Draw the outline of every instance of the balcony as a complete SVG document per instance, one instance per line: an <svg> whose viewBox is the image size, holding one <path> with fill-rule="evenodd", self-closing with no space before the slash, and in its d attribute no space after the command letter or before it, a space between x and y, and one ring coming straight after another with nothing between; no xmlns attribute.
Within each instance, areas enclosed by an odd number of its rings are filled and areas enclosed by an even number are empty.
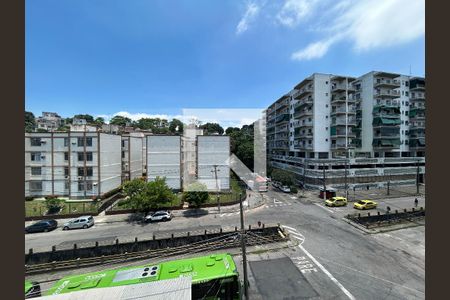
<svg viewBox="0 0 450 300"><path fill-rule="evenodd" d="M391 79L379 79L377 78L374 83L374 87L379 88L379 87L392 88L397 88L401 85L399 80Z"/></svg>
<svg viewBox="0 0 450 300"><path fill-rule="evenodd" d="M345 131L341 131L337 130L336 132L332 132L330 135L330 137L335 138L343 138L347 137L350 138L354 138L356 137L356 133L352 132L348 132L348 135L345 134Z"/></svg>
<svg viewBox="0 0 450 300"><path fill-rule="evenodd" d="M425 138L417 138L415 139L410 139L409 143L409 147L411 148L418 149L424 149L425 147Z"/></svg>
<svg viewBox="0 0 450 300"><path fill-rule="evenodd" d="M332 96L331 100L331 104L336 104L348 102L348 103L352 103L357 102L355 101L357 100L352 97L348 97L348 99L347 100L345 96L343 97L334 97Z"/></svg>
<svg viewBox="0 0 450 300"><path fill-rule="evenodd" d="M313 87L311 86L307 86L300 89L293 93L293 98L296 99L300 99L308 94L312 93L313 91Z"/></svg>
<svg viewBox="0 0 450 300"><path fill-rule="evenodd" d="M313 105L313 101L312 97L308 97L308 98L303 99L297 102L294 106L295 110L301 109L305 106L311 106Z"/></svg>
<svg viewBox="0 0 450 300"><path fill-rule="evenodd" d="M349 118L348 117L347 122L345 118L340 118L338 119L332 120L331 125L334 126L356 126L356 119L354 118Z"/></svg>
<svg viewBox="0 0 450 300"><path fill-rule="evenodd" d="M424 91L425 89L425 84L417 84L413 86L411 85L410 87L410 91Z"/></svg>
<svg viewBox="0 0 450 300"><path fill-rule="evenodd" d="M345 92L346 90L350 93L354 92L355 90L355 88L350 84L349 83L347 88L345 83L337 83L332 85L331 90L332 93L336 93Z"/></svg>
<svg viewBox="0 0 450 300"><path fill-rule="evenodd" d="M357 109L348 107L347 112L345 107L340 107L331 111L331 115L346 114L356 114L356 110Z"/></svg>
<svg viewBox="0 0 450 300"><path fill-rule="evenodd" d="M382 139L374 138L372 144L374 148L379 149L386 149L399 148L400 144L400 139Z"/></svg>
<svg viewBox="0 0 450 300"><path fill-rule="evenodd" d="M306 122L299 122L298 124L294 125L294 128L307 127L313 127L314 125L314 124L311 120L311 122L304 121Z"/></svg>
<svg viewBox="0 0 450 300"><path fill-rule="evenodd" d="M282 114L278 116L277 116L275 120L276 125L277 124L285 122L289 122L289 114Z"/></svg>
<svg viewBox="0 0 450 300"><path fill-rule="evenodd" d="M380 91L375 91L375 96L378 97L392 98L396 98L400 97L400 92L395 90L378 90Z"/></svg>
<svg viewBox="0 0 450 300"><path fill-rule="evenodd" d="M334 150L344 150L350 148L354 148L355 146L351 144L350 144L346 147L345 143L337 143L333 144L332 142L331 147L331 149Z"/></svg>
<svg viewBox="0 0 450 300"><path fill-rule="evenodd" d="M300 118L306 116L311 116L313 115L313 111L311 109L309 110L296 110L294 114L295 119L296 118Z"/></svg>
<svg viewBox="0 0 450 300"><path fill-rule="evenodd" d="M421 101L425 100L425 93L414 93L414 95L411 94L410 99L412 101Z"/></svg>

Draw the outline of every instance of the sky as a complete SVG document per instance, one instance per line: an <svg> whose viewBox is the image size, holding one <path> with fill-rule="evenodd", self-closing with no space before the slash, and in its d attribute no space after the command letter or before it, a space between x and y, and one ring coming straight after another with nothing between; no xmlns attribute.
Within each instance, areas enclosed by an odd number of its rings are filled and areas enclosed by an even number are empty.
<svg viewBox="0 0 450 300"><path fill-rule="evenodd" d="M380 70L420 76L425 76L425 0L215 0L163 0L26 0L25 49L25 108L38 116L43 111L57 112L64 117L87 113L109 119L115 115L123 115L135 120L144 117L159 117L170 118L181 115L184 109L240 108L259 109L266 107L293 88L301 80L315 72L359 76L374 70Z"/></svg>

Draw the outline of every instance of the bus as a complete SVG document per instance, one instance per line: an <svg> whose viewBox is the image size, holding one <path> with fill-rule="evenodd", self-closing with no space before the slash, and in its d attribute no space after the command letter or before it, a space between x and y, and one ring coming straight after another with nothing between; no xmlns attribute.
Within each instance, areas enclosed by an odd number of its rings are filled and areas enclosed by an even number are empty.
<svg viewBox="0 0 450 300"><path fill-rule="evenodd" d="M178 278L179 277L191 277L192 283L192 299L228 299L232 300L236 299L240 299L240 292L239 275L235 264L230 254L214 254L206 256L176 260L157 264L148 264L140 266L128 267L108 270L65 277L56 282L50 289L42 294L45 295L56 295L94 288L101 288L128 285Z"/></svg>

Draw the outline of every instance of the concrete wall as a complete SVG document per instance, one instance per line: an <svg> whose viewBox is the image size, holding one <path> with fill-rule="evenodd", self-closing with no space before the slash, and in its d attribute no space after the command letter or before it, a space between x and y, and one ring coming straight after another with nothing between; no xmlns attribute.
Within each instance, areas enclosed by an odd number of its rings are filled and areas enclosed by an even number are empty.
<svg viewBox="0 0 450 300"><path fill-rule="evenodd" d="M143 138L139 137L130 137L130 145L129 152L130 160L129 158L130 178L131 180L135 178L142 177L143 171L143 158L142 154L143 142Z"/></svg>
<svg viewBox="0 0 450 300"><path fill-rule="evenodd" d="M181 136L152 136L148 135L146 143L147 153L147 181L153 181L158 176L164 176L169 187L176 190L181 189Z"/></svg>
<svg viewBox="0 0 450 300"><path fill-rule="evenodd" d="M101 133L100 136L100 182L99 186L100 194L103 194L120 186L121 184L121 137L118 135L113 135Z"/></svg>
<svg viewBox="0 0 450 300"><path fill-rule="evenodd" d="M327 74L314 74L314 103L313 108L314 112L313 143L313 152L329 152L331 143L330 134L330 124L331 120L330 115L331 111L331 107L330 103L331 99L331 75ZM328 127L328 130L325 128Z"/></svg>
<svg viewBox="0 0 450 300"><path fill-rule="evenodd" d="M198 181L206 184L209 190L216 190L216 183L214 171L214 165L217 165L217 177L220 190L229 190L230 188L229 178L230 174L229 160L230 152L230 136L197 136L197 148L198 158L197 169Z"/></svg>

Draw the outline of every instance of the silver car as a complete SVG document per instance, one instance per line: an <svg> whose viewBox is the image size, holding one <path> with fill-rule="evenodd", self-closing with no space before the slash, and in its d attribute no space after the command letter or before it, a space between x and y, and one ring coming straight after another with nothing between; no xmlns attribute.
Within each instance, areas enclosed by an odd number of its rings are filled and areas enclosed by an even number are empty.
<svg viewBox="0 0 450 300"><path fill-rule="evenodd" d="M85 229L90 227L94 225L94 218L91 216L83 216L71 220L63 225L63 230L74 229L81 228Z"/></svg>
<svg viewBox="0 0 450 300"><path fill-rule="evenodd" d="M150 214L145 217L145 222L162 221L168 221L172 219L172 215L170 212L166 211L157 211L156 213Z"/></svg>

